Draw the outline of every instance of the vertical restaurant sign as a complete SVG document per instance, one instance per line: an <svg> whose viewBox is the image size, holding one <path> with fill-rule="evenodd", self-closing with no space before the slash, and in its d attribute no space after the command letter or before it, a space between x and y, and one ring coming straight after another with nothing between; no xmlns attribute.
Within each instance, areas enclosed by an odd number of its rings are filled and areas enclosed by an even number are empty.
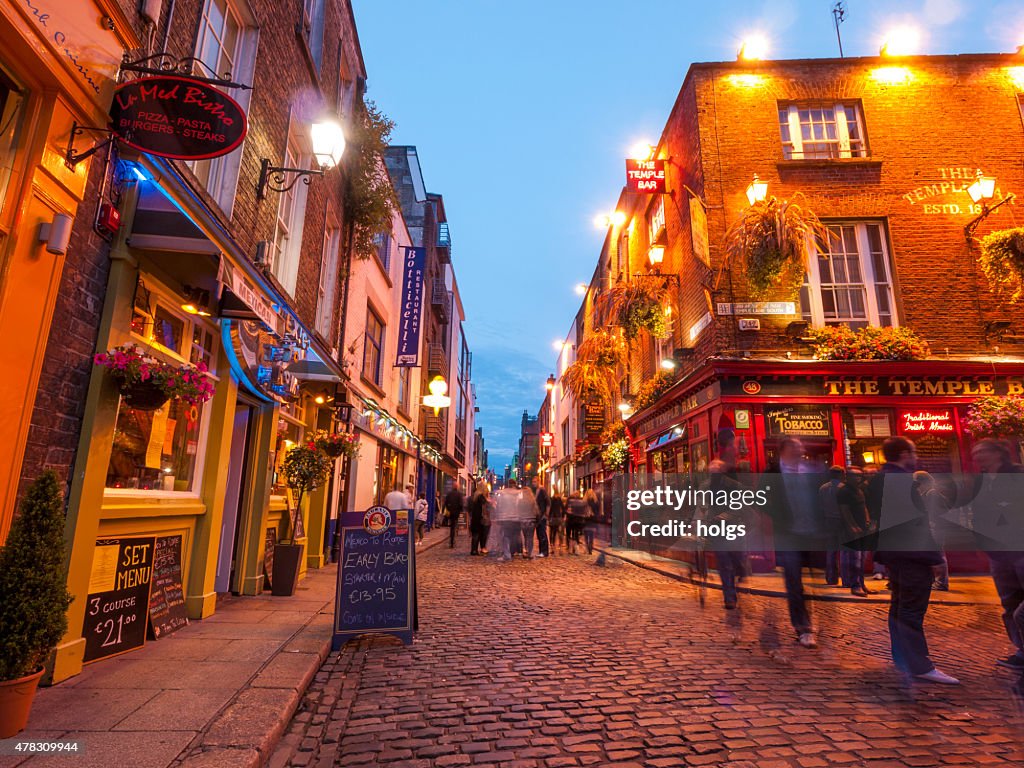
<svg viewBox="0 0 1024 768"><path fill-rule="evenodd" d="M401 302L396 367L418 367L419 357L426 249L422 248L403 248L403 274L401 290Z"/></svg>
<svg viewBox="0 0 1024 768"><path fill-rule="evenodd" d="M661 159L644 160L626 159L627 188L632 192L646 194L661 194L665 192L665 160Z"/></svg>

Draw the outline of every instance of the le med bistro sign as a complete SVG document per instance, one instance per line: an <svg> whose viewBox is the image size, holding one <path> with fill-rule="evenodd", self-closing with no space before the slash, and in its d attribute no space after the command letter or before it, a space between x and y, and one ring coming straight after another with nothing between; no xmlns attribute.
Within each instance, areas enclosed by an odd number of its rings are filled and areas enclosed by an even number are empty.
<svg viewBox="0 0 1024 768"><path fill-rule="evenodd" d="M136 79L123 84L115 90L110 112L113 131L125 144L141 151L167 158L187 160L209 159L229 153L239 146L246 135L247 125L245 111L230 97L208 83L179 76L156 76Z"/></svg>

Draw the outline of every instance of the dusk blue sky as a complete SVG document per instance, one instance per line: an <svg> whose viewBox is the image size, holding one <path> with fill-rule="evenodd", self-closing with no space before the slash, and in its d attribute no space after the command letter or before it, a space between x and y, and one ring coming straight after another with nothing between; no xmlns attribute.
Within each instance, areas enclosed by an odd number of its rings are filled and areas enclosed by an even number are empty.
<svg viewBox="0 0 1024 768"><path fill-rule="evenodd" d="M761 30L770 42L769 59L838 56L831 0L771 0L764 2L665 0L352 0L368 76L368 94L397 124L393 143L417 145L428 191L443 194L453 240L452 258L467 314L466 333L472 351L481 425L493 468L500 471L516 450L522 411L536 412L544 396L544 381L556 366L552 340L566 336L579 302L572 286L591 276L605 234L593 225L594 215L611 210L624 182L624 157L639 139L657 140L690 62L734 60L743 36ZM922 30L922 53L1011 52L1024 40L1024 3L981 0L848 0L841 30L846 56L876 55L886 28L912 22Z"/></svg>

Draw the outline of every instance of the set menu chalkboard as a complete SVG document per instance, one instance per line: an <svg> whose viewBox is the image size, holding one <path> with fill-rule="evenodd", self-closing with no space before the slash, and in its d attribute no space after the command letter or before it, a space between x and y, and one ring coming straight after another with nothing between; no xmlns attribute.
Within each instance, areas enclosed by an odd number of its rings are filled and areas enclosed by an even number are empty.
<svg viewBox="0 0 1024 768"><path fill-rule="evenodd" d="M145 642L154 557L155 537L99 539L95 547L82 634L86 641L84 662L94 661L141 647Z"/></svg>
<svg viewBox="0 0 1024 768"><path fill-rule="evenodd" d="M373 507L365 513L345 513L341 522L341 553L339 562L333 646L336 650L349 639L363 634L378 633L395 634L407 644L411 643L416 621L415 612L415 580L414 551L408 510L391 511L383 507Z"/></svg>
<svg viewBox="0 0 1024 768"><path fill-rule="evenodd" d="M154 639L158 639L171 633L188 624L188 619L182 584L182 535L157 537L154 552L152 586L149 604L150 622Z"/></svg>

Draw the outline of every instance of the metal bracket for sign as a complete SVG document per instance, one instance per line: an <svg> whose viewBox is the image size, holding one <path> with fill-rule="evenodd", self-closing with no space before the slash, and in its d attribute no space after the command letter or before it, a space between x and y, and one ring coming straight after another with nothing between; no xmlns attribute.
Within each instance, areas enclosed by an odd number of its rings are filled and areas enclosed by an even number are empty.
<svg viewBox="0 0 1024 768"><path fill-rule="evenodd" d="M65 154L65 163L69 169L73 169L80 162L91 156L101 149L111 144L116 138L115 131L109 127L104 128L80 125L73 121ZM109 134L109 138L96 144L83 152L76 152L74 148L75 138L87 131Z"/></svg>
<svg viewBox="0 0 1024 768"><path fill-rule="evenodd" d="M143 74L160 75L176 74L189 77L189 79L226 88L236 88L246 90L252 90L252 86L232 81L230 72L220 76L201 60L194 57L175 57L163 51L131 62L127 53L122 61L121 70ZM210 76L198 76L193 74L197 66L210 74Z"/></svg>
<svg viewBox="0 0 1024 768"><path fill-rule="evenodd" d="M263 158L261 165L261 171L257 187L257 197L260 201L265 198L268 189L280 193L287 192L301 179L308 186L313 176L324 176L324 168L312 169L303 169L272 166L269 159ZM286 184L286 180L289 173L295 174Z"/></svg>

